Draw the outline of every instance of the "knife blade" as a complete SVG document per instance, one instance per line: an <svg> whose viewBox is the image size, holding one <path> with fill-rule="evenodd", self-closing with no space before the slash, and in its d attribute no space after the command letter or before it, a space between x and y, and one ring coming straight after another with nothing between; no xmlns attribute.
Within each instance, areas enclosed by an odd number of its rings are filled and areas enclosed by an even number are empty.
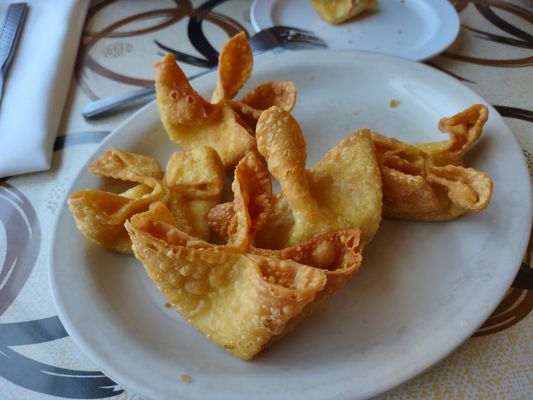
<svg viewBox="0 0 533 400"><path fill-rule="evenodd" d="M24 21L28 9L27 3L16 3L9 5L0 34L0 105L2 100L4 83L6 79L9 68L13 59Z"/></svg>

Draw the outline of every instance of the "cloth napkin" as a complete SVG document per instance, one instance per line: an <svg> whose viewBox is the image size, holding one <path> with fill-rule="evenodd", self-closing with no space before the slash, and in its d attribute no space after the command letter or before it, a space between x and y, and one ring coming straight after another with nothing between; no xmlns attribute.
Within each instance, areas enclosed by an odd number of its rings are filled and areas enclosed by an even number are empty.
<svg viewBox="0 0 533 400"><path fill-rule="evenodd" d="M45 170L50 168L53 144L60 122L71 79L73 68L88 7L90 2L86 0L19 0L11 2L27 2L29 7L16 52L4 86L4 97L0 105L0 178L20 174ZM2 20L9 3L3 3L0 9Z"/></svg>

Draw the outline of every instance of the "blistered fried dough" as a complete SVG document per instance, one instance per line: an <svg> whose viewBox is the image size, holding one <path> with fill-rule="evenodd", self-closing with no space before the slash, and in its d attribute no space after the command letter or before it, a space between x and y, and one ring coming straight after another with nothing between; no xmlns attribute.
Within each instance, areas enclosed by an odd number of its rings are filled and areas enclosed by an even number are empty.
<svg viewBox="0 0 533 400"><path fill-rule="evenodd" d="M256 153L248 153L242 162L237 167L235 173L235 181L238 182L239 188L245 203L244 205L250 216L250 236L253 238L257 232L263 228L271 212L272 206L272 184L269 172L262 160Z"/></svg>
<svg viewBox="0 0 533 400"><path fill-rule="evenodd" d="M241 119L251 130L256 124L262 111L263 110L256 109L250 106L238 101L229 101L229 103L233 109ZM255 131L255 129L252 130Z"/></svg>
<svg viewBox="0 0 533 400"><path fill-rule="evenodd" d="M455 208L460 210L477 211L485 209L489 204L492 194L493 186L491 178L484 172L471 168L465 168L461 166L448 165L443 167L438 167L428 163L428 181L445 188L448 197ZM456 210L452 209L452 213Z"/></svg>
<svg viewBox="0 0 533 400"><path fill-rule="evenodd" d="M477 141L481 135L483 127L487 120L489 112L487 107L481 104L476 104L457 114L448 118L442 118L439 122L439 130L449 135L449 140L445 141L420 144L415 145L428 154L434 164L438 166L442 166L450 164L457 165L463 165L463 158L465 154Z"/></svg>
<svg viewBox="0 0 533 400"><path fill-rule="evenodd" d="M297 244L306 239L331 230L329 225L330 217L327 210L320 209L316 201L312 196L305 168L306 156L306 144L298 122L290 114L275 106L263 112L258 122L256 133L257 146L260 153L267 161L268 169L280 184L283 195L289 203L294 223L289 236L288 246Z"/></svg>
<svg viewBox="0 0 533 400"><path fill-rule="evenodd" d="M200 146L186 152L175 152L170 158L168 162L165 177L165 183L170 188L178 191L186 197L198 199L209 199L220 194L223 188L224 172L224 167L220 158L215 150L206 146Z"/></svg>
<svg viewBox="0 0 533 400"><path fill-rule="evenodd" d="M253 89L239 101L229 101L232 107L252 131L255 132L256 123L262 111L267 109L275 105L289 112L292 110L296 101L296 87L292 81L273 81L262 84Z"/></svg>
<svg viewBox="0 0 533 400"><path fill-rule="evenodd" d="M241 103L249 106L257 110L265 110L273 106L276 106L288 112L293 110L296 100L296 87L292 81L280 80L267 82L254 88L240 100Z"/></svg>
<svg viewBox="0 0 533 400"><path fill-rule="evenodd" d="M274 257L280 259L289 259L304 264L324 269L329 279L324 290L331 293L337 290L347 282L346 275L350 276L354 273L358 271L362 260L360 242L360 230L345 230L343 231L336 231L315 237L299 245L293 247L276 250L263 249L254 247L249 250L250 253L268 257Z"/></svg>
<svg viewBox="0 0 533 400"><path fill-rule="evenodd" d="M315 310L360 268L362 248L359 244L359 230L350 230L328 233L297 246L276 251L259 249L252 245L253 230L261 225L269 209L271 191L268 173L256 153L249 153L237 164L233 186L234 199L227 245L217 246L195 238L180 229L169 210L161 203L153 204L149 211L134 216L126 224L136 257L142 262L149 276L180 314L207 337L230 353L245 360L253 358L259 351L294 328L298 322Z"/></svg>
<svg viewBox="0 0 533 400"><path fill-rule="evenodd" d="M228 100L233 98L249 79L251 75L253 64L253 54L247 40L244 32L240 32L229 40L221 51L219 59L218 70L219 79L211 100L212 103L217 103L223 100Z"/></svg>
<svg viewBox="0 0 533 400"><path fill-rule="evenodd" d="M136 215L125 225L132 239L135 255L143 264L148 274L157 286L181 315L216 344L237 357L247 360L255 356L260 350L292 329L296 323L315 309L338 288L344 285L347 280L359 267L361 258L357 232L351 231L333 233L304 244L293 249L286 249L279 252L251 248L247 251L226 246L217 246L201 241L196 241L177 227L172 221L172 216L162 203L157 203L147 212ZM293 261L291 257L309 264ZM313 266L314 261L321 265Z"/></svg>
<svg viewBox="0 0 533 400"><path fill-rule="evenodd" d="M360 230L346 230L331 232L314 238L297 246L280 250L268 250L256 248L250 249L252 253L280 259L290 259L300 263L323 269L327 279L323 289L317 293L313 301L305 306L301 313L290 321L284 329L283 334L290 332L299 322L319 308L334 293L346 285L351 276L358 271L362 260L362 247L360 243ZM278 340L275 336L271 341Z"/></svg>
<svg viewBox="0 0 533 400"><path fill-rule="evenodd" d="M383 186L383 215L398 218L432 221L450 220L471 211L478 211L484 209L490 201L492 190L492 182L489 176L483 172L457 165L436 166L430 155L421 150L418 146L409 145L392 138L388 138L367 130L363 130L358 134L371 136L374 142L377 156L380 164Z"/></svg>
<svg viewBox="0 0 533 400"><path fill-rule="evenodd" d="M174 215L180 227L183 231L202 239L208 240L210 231L208 226L207 215L211 209L220 202L223 187L224 173L224 167L220 158L215 150L206 146L200 146L185 152L177 152L172 155L168 162L165 177L165 183L170 191L170 199L168 203L168 207Z"/></svg>
<svg viewBox="0 0 533 400"><path fill-rule="evenodd" d="M255 141L246 128L240 124L234 111L226 102L211 104L206 101L194 91L172 55L168 55L156 64L156 84L157 102L160 113L161 120L171 140L179 146L187 150L200 145L210 146L217 151L225 166L232 166L244 155L245 151L255 149Z"/></svg>
<svg viewBox="0 0 533 400"><path fill-rule="evenodd" d="M180 140L181 136L186 136L186 127L190 125L203 125L219 118L221 112L220 108L203 99L191 86L185 74L177 64L173 54L167 53L164 58L155 63L154 67L156 74L155 84L157 97L157 103L163 123L167 126L176 127L168 132L172 140Z"/></svg>
<svg viewBox="0 0 533 400"><path fill-rule="evenodd" d="M261 111L275 105L289 112L293 109L296 99L296 88L293 82L281 80L266 82L254 88L239 101L231 101L246 82L250 78L253 64L253 56L252 51L246 39L244 31L230 39L223 49L220 56L218 69L219 77L215 90L212 96L212 104L227 100L232 107L254 132L256 123ZM235 68L236 64L240 68Z"/></svg>
<svg viewBox="0 0 533 400"><path fill-rule="evenodd" d="M172 55L168 54L155 65L157 102L162 122L171 140L179 146L185 149L190 149L200 145L206 145L215 149L226 167L235 165L247 150L255 149L255 140L248 130L248 126L241 116L237 114L226 100L230 100L250 77L253 60L252 54L244 33L232 37L221 51L219 63L219 79L213 97L213 104L202 98L191 86L187 78Z"/></svg>
<svg viewBox="0 0 533 400"><path fill-rule="evenodd" d="M381 181L372 141L368 135L353 135L343 140L327 153L325 157L310 170L305 171L305 143L299 127L293 118L278 109L275 113L268 110L258 127L257 139L259 149L267 159L270 170L281 183L282 193L275 196L275 206L263 229L258 230L257 240L259 246L269 248L278 248L300 242L303 235L306 239L320 233L338 229L361 228L364 244L371 240L378 228L381 218ZM227 224L232 212L228 205L218 205L208 216L212 229L216 231L223 237L227 236ZM284 133L279 133L272 127L277 124Z"/></svg>
<svg viewBox="0 0 533 400"><path fill-rule="evenodd" d="M227 241L228 246L243 248L247 248L254 243L255 233L264 226L271 212L272 206L272 186L268 170L260 158L256 153L248 152L236 167L232 187L234 194L234 201L220 204L212 208L208 215L209 229Z"/></svg>
<svg viewBox="0 0 533 400"><path fill-rule="evenodd" d="M249 152L239 163L235 170L235 176L232 185L232 189L234 193L233 208L233 215L230 221L228 231L228 246L236 246L247 248L252 244L256 232L263 227L271 211L272 205L272 190L269 172L257 154Z"/></svg>
<svg viewBox="0 0 533 400"><path fill-rule="evenodd" d="M436 192L427 181L423 175L414 175L406 173L384 166L381 169L382 174L383 196L383 215L396 217L410 219L409 215L423 215L438 212L441 208L438 194Z"/></svg>
<svg viewBox="0 0 533 400"><path fill-rule="evenodd" d="M227 240L229 236L229 230L230 222L235 214L233 206L233 202L226 202L217 205L210 210L207 217L210 231L215 233L221 238Z"/></svg>
<svg viewBox="0 0 533 400"><path fill-rule="evenodd" d="M121 194L117 194L96 190L82 190L69 196L68 205L80 232L90 240L109 249L126 254L132 253L130 240L124 227L125 220L138 212L146 211L151 203L157 200L168 201L168 192L160 180L163 174L157 162L149 157L112 149L106 152L90 166L90 171L100 176L114 178L139 184Z"/></svg>
<svg viewBox="0 0 533 400"><path fill-rule="evenodd" d="M228 246L244 249L253 244L256 232L264 226L271 212L272 206L272 187L269 172L257 153L248 152L236 167L232 187L234 194L234 201L218 204L209 211L208 218L209 229L217 234L226 241Z"/></svg>
<svg viewBox="0 0 533 400"><path fill-rule="evenodd" d="M265 157L270 172L280 182L281 194L276 196L274 210L265 226L257 236L257 242L260 247L271 248L281 248L294 245L319 234L342 229L362 229L362 243L368 243L376 232L381 220L381 184L379 170L372 142L368 136L360 135L352 135L330 150L326 156L309 171L305 170L306 153L304 140L299 125L291 115L277 107L273 107L263 112L258 122L256 136L259 151Z"/></svg>
<svg viewBox="0 0 533 400"><path fill-rule="evenodd" d="M163 174L158 162L150 157L115 149L110 149L101 155L94 163L89 166L89 171L98 176L107 177L128 181L135 181L140 177L161 179Z"/></svg>
<svg viewBox="0 0 533 400"><path fill-rule="evenodd" d="M162 122L171 140L179 146L189 149L197 145L205 145L213 147L219 154L226 167L235 165L246 152L255 149L255 140L253 136L257 120L262 110L275 104L289 111L293 108L296 97L296 89L293 83L288 81L274 81L265 83L253 89L239 101L232 100L249 78L251 74L253 63L253 55L244 32L230 38L220 53L217 85L213 94L211 103L202 98L191 86L187 78L175 61L174 57L169 54L155 64L157 102Z"/></svg>
<svg viewBox="0 0 533 400"><path fill-rule="evenodd" d="M176 245L170 245L162 238L154 237L136 227L137 220L144 214L139 214L126 226L131 236L136 257L142 262L149 276L178 312L192 325L220 347L238 357L247 360L252 358L266 345L273 335L280 333L287 322L314 298L315 294L325 285L326 278L324 272L289 261L269 263L267 259L258 257L253 259L241 254L207 249L199 249Z"/></svg>
<svg viewBox="0 0 533 400"><path fill-rule="evenodd" d="M362 243L367 243L373 238L379 227L381 221L382 201L382 187L380 173L372 141L369 135L351 135L342 140L336 145L317 163L308 171L308 175L312 194L321 208L327 208L337 217L332 224L336 229L359 228L361 232Z"/></svg>

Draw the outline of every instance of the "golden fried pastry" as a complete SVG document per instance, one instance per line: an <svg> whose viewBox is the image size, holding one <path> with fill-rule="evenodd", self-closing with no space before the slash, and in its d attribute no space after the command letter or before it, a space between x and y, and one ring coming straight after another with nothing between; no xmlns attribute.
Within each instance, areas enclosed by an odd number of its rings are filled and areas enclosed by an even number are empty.
<svg viewBox="0 0 533 400"><path fill-rule="evenodd" d="M326 153L326 155L308 171L308 175L311 191L319 206L329 210L337 217L330 223L336 229L357 228L361 230L362 243L367 243L371 241L378 229L381 221L382 203L382 184L377 161L370 136L361 135L350 135L341 141Z"/></svg>
<svg viewBox="0 0 533 400"><path fill-rule="evenodd" d="M207 215L212 208L221 201L224 178L224 167L220 158L215 150L206 146L199 146L185 152L177 152L172 155L167 164L164 182L170 193L170 197L167 203L168 208L170 209L182 231L201 239L208 240L210 235L210 231L208 226Z"/></svg>
<svg viewBox="0 0 533 400"><path fill-rule="evenodd" d="M178 312L190 323L215 343L232 354L245 360L251 359L266 346L294 328L299 321L319 307L331 294L343 286L358 269L361 261L361 249L358 230L340 231L317 237L302 245L277 251L260 249L252 246L251 233L263 218L263 210L268 209L268 202L255 201L268 198L268 188L263 183L254 188L247 188L260 166L256 155L249 153L238 165L233 186L235 198L229 233L228 245L216 246L195 238L180 230L169 211L163 203L154 204L147 212L135 215L125 224L132 240L135 255L143 264L149 276Z"/></svg>
<svg viewBox="0 0 533 400"><path fill-rule="evenodd" d="M331 24L339 24L353 17L362 13L363 11L377 8L378 2L377 0L312 0L312 3L316 11L322 19Z"/></svg>
<svg viewBox="0 0 533 400"><path fill-rule="evenodd" d="M234 165L247 151L255 148L255 139L240 121L230 105L226 103L210 104L197 94L190 85L186 77L169 53L165 58L156 64L156 81L157 103L159 108L161 120L171 140L179 146L187 150L200 145L209 146L215 149L226 166Z"/></svg>
<svg viewBox="0 0 533 400"><path fill-rule="evenodd" d="M253 54L251 48L248 43L244 31L230 39L223 48L219 56L218 71L218 82L212 97L211 102L215 104L227 100L234 98L237 93L241 89L251 76L253 64Z"/></svg>
<svg viewBox="0 0 533 400"><path fill-rule="evenodd" d="M175 152L169 160L164 178L158 162L149 157L114 149L108 150L89 167L90 171L99 176L139 183L121 194L112 193L96 190L85 190L72 194L68 200L69 208L75 219L78 228L82 234L94 242L114 251L132 255L131 242L124 227L124 222L134 214L148 210L150 204L156 201L164 202L171 211L181 230L204 240L208 240L210 233L207 220L207 214L220 201L223 185L224 167L216 151L206 146L200 146L187 152Z"/></svg>
<svg viewBox="0 0 533 400"><path fill-rule="evenodd" d="M137 213L148 210L149 205L156 201L168 201L169 193L161 181L163 174L157 162L149 157L112 149L107 151L89 167L90 171L99 176L137 183L134 187L120 194L116 194L97 190L83 190L70 195L68 199L68 206L75 220L78 230L88 239L109 249L126 254L132 254L131 242L124 226L126 219Z"/></svg>
<svg viewBox="0 0 533 400"><path fill-rule="evenodd" d="M273 210L261 229L254 236L259 247L278 249L298 244L320 234L342 229L361 229L362 243L368 243L377 231L381 220L381 183L379 170L371 138L360 135L353 135L342 141L327 153L325 157L309 170L305 170L306 154L305 141L297 121L287 112L274 106L262 113L257 126L256 137L259 151L267 161L268 169L281 185L281 192L275 196ZM219 205L208 216L211 225L219 234L224 235L224 225L231 214L231 208L227 205Z"/></svg>
<svg viewBox="0 0 533 400"><path fill-rule="evenodd" d="M488 117L488 109L482 105L475 105L450 118L443 118L439 124L441 130L450 134L450 141L410 145L367 130L359 131L360 135L371 136L374 142L382 176L383 188L383 215L391 217L430 221L438 221L454 219L468 212L479 211L487 207L491 198L493 186L492 181L487 174L472 168L463 167L465 153L481 135L482 128Z"/></svg>
<svg viewBox="0 0 533 400"><path fill-rule="evenodd" d="M292 111L296 101L296 88L293 82L284 80L277 80L262 84L254 88L239 101L231 101L230 104L252 131L255 132L256 124L261 112L273 106L277 106L288 112Z"/></svg>
<svg viewBox="0 0 533 400"><path fill-rule="evenodd" d="M162 122L171 140L180 147L187 149L200 145L207 145L216 150L226 167L233 166L243 157L246 152L255 149L254 129L261 110L277 103L288 110L293 108L296 97L296 90L292 82L284 81L275 81L266 83L255 88L240 101L232 100L249 78L251 74L253 62L253 55L244 33L242 32L229 40L220 53L218 72L218 81L210 102L201 97L191 86L186 76L176 62L173 56L169 54L155 64L157 104Z"/></svg>
<svg viewBox="0 0 533 400"><path fill-rule="evenodd" d="M235 178L232 185L233 192L237 194L232 202L221 203L212 208L208 215L209 230L217 233L219 237L227 241L228 246L236 246L240 248L247 248L254 243L256 233L264 227L272 211L273 204L272 187L269 171L260 157L255 153L249 152L235 168Z"/></svg>
<svg viewBox="0 0 533 400"><path fill-rule="evenodd" d="M455 165L463 165L465 153L475 144L480 137L484 126L488 118L489 112L487 107L481 104L476 104L449 118L442 118L439 122L438 126L440 131L449 134L449 140L439 142L435 142L416 144L417 147L427 153L429 157L435 165L442 166L450 164Z"/></svg>

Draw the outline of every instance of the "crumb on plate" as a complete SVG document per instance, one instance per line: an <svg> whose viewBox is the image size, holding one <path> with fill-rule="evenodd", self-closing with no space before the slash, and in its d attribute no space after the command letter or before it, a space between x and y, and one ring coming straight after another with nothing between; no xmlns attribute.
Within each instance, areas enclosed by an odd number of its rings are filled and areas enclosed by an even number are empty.
<svg viewBox="0 0 533 400"><path fill-rule="evenodd" d="M191 381L191 379L189 375L183 374L185 375L181 375L181 380L185 383L190 383Z"/></svg>
<svg viewBox="0 0 533 400"><path fill-rule="evenodd" d="M391 99L389 104L391 108L393 108L397 107L400 103L400 101L396 99Z"/></svg>

